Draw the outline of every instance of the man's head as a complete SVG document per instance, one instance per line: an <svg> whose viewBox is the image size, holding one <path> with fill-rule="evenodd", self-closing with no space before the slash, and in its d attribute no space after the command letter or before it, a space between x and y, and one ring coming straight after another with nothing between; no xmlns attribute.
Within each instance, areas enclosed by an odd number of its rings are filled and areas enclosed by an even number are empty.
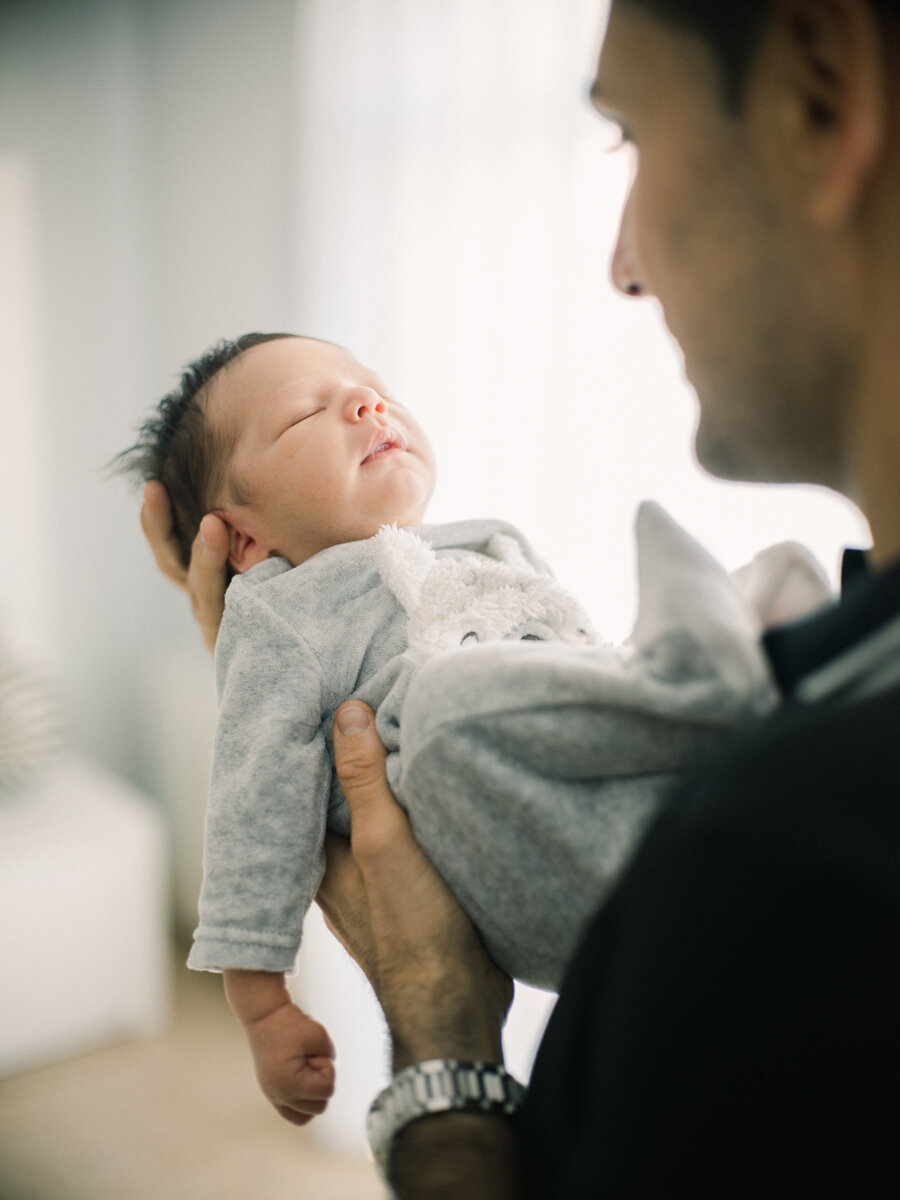
<svg viewBox="0 0 900 1200"><path fill-rule="evenodd" d="M639 8L670 28L697 35L705 42L716 60L720 76L723 102L730 108L739 108L745 77L769 15L773 0L613 0L618 8L632 7Z"/></svg>
<svg viewBox="0 0 900 1200"><path fill-rule="evenodd" d="M344 349L330 342L284 334L254 334L219 345L185 370L180 386L162 400L155 416L144 425L139 442L122 456L126 467L144 479L160 479L169 495L184 563L204 513L215 512L230 528L230 568L240 572L273 555L283 555L296 565L328 546L372 536L383 523L413 524L421 520L434 485L434 461L427 438L407 411L395 401L379 378Z"/></svg>
<svg viewBox="0 0 900 1200"><path fill-rule="evenodd" d="M713 473L729 478L817 482L855 495L865 488L857 440L872 436L865 423L871 395L875 329L900 316L900 251L895 233L900 195L896 16L898 4L863 0L729 0L614 0L594 93L598 109L618 123L635 146L636 170L613 262L613 279L623 292L655 295L684 353L687 373L700 398L697 456Z"/></svg>

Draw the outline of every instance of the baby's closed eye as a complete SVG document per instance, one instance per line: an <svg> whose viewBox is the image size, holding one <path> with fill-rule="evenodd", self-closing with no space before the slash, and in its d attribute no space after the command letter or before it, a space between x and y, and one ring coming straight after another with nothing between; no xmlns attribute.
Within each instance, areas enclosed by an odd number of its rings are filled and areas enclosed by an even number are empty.
<svg viewBox="0 0 900 1200"><path fill-rule="evenodd" d="M317 406L303 411L293 416L280 432L279 436L299 424L325 410L323 406Z"/></svg>

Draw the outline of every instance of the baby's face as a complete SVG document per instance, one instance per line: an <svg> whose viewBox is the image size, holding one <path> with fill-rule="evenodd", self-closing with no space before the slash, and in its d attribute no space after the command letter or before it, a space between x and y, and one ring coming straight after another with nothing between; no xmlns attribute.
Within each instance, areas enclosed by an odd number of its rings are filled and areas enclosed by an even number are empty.
<svg viewBox="0 0 900 1200"><path fill-rule="evenodd" d="M407 411L395 401L380 379L340 346L305 338L285 338L261 344L243 353L212 380L206 408L211 422L236 437L228 478L237 482L237 490L229 490L216 510L232 527L232 562L241 571L270 555L282 555L296 565L329 546L373 536L382 524L395 522L401 526L421 522L436 479L433 455L425 435Z"/></svg>

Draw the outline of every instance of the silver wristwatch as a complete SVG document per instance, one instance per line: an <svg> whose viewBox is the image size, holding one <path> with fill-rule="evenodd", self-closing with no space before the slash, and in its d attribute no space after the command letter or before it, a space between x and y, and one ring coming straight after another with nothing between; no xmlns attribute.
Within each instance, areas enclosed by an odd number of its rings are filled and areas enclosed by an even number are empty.
<svg viewBox="0 0 900 1200"><path fill-rule="evenodd" d="M368 1140L382 1175L387 1180L390 1153L395 1135L409 1123L426 1116L453 1111L474 1111L512 1116L522 1104L526 1089L500 1065L447 1059L423 1061L401 1070L374 1101L369 1111L367 1123Z"/></svg>

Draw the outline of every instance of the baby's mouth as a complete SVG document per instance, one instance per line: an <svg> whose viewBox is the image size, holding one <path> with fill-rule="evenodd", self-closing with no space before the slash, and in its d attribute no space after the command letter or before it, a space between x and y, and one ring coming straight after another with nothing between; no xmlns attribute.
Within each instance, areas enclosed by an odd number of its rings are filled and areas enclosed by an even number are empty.
<svg viewBox="0 0 900 1200"><path fill-rule="evenodd" d="M392 451L406 451L406 444L402 436L392 429L386 428L378 430L369 443L368 451L360 465L364 465L383 455Z"/></svg>

